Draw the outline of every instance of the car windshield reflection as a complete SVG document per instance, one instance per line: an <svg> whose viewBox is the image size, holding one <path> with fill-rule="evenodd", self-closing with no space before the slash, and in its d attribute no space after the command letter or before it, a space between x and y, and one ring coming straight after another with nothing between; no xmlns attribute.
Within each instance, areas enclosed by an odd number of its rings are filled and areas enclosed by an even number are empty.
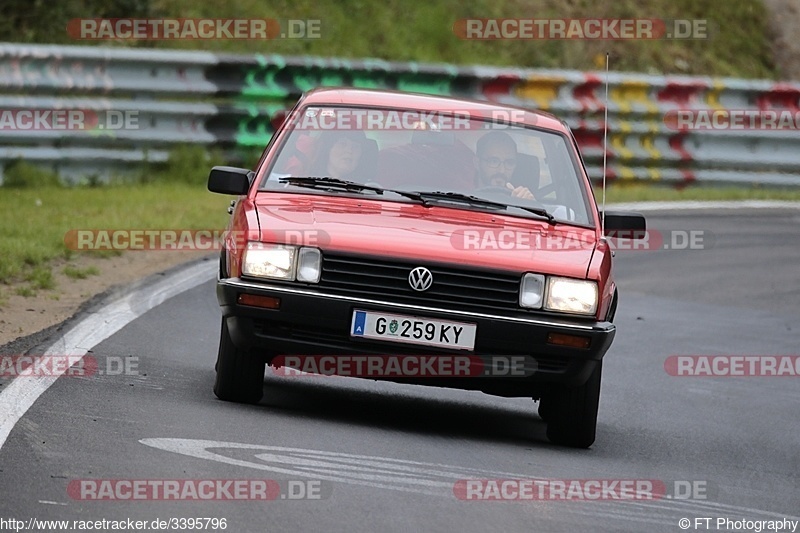
<svg viewBox="0 0 800 533"><path fill-rule="evenodd" d="M260 186L262 190L308 191L308 185L281 179L289 177L329 178L385 189L410 192L451 192L528 209L514 211L523 217L534 208L543 209L558 221L591 226L587 192L578 174L577 156L563 135L549 131L451 114L423 114L417 111L336 107L307 107L285 125L290 131ZM324 192L332 194L369 194L369 189L352 187L348 189L328 187ZM409 196L392 195L390 199L409 202Z"/></svg>

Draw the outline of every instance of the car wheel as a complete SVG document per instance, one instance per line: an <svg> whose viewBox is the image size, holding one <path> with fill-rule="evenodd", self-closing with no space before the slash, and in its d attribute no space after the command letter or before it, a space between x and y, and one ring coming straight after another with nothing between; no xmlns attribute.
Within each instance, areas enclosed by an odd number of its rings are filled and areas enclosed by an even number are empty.
<svg viewBox="0 0 800 533"><path fill-rule="evenodd" d="M243 403L258 403L262 397L263 393L265 365L263 361L253 357L245 350L238 349L232 342L225 319L223 317L216 370L216 379L214 387L214 393L220 400Z"/></svg>
<svg viewBox="0 0 800 533"><path fill-rule="evenodd" d="M544 419L548 422L547 437L552 443L569 447L584 448L590 447L595 439L602 369L602 361L600 361L586 383L577 387L562 387L552 392L543 402L546 408Z"/></svg>

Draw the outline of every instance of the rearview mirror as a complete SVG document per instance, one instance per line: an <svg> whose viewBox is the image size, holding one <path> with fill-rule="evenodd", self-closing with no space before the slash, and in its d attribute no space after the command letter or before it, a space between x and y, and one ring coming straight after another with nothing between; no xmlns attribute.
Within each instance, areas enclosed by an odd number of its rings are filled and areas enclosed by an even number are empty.
<svg viewBox="0 0 800 533"><path fill-rule="evenodd" d="M249 170L235 167L221 166L214 166L210 172L207 186L209 191L223 194L238 195L246 195L249 189L251 182L251 177L254 173Z"/></svg>
<svg viewBox="0 0 800 533"><path fill-rule="evenodd" d="M627 212L612 212L600 213L604 220L604 234L609 237L639 239L644 238L646 233L646 224L645 217L639 213Z"/></svg>

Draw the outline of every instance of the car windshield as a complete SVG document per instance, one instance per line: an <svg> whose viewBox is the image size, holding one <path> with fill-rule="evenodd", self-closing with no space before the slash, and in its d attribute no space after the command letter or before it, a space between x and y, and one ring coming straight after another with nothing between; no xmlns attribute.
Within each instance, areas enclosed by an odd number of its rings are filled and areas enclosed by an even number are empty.
<svg viewBox="0 0 800 533"><path fill-rule="evenodd" d="M513 215L535 217L534 211L543 209L552 219L572 224L591 225L587 192L578 173L579 161L566 136L548 131L471 117L465 113L436 113L408 110L321 106L305 108L293 115L285 125L291 131L272 160L259 189L307 192L311 189L323 190L328 194L361 194L409 202L409 195L383 194L379 189L418 193L457 193L425 196L434 205L497 211L500 203ZM354 183L368 186L359 189Z"/></svg>

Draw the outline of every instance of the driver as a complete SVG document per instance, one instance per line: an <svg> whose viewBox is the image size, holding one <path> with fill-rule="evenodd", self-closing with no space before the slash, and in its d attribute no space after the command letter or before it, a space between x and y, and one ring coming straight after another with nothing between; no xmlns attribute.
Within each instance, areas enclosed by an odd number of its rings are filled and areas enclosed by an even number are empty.
<svg viewBox="0 0 800 533"><path fill-rule="evenodd" d="M479 188L488 187L499 187L508 189L513 196L526 199L535 199L530 190L523 186L516 186L509 182L517 164L517 145L510 135L504 132L493 131L486 134L477 141L476 150L477 154L474 160L477 171Z"/></svg>

